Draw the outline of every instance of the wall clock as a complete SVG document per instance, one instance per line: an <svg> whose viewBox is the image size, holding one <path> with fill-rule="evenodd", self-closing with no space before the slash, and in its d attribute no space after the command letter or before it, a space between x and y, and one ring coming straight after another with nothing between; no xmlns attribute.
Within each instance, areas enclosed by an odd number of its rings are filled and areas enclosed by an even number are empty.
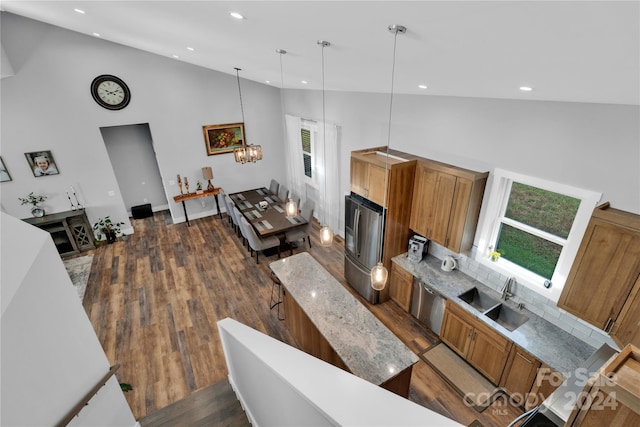
<svg viewBox="0 0 640 427"><path fill-rule="evenodd" d="M91 84L91 93L95 101L101 106L110 110L119 110L125 108L130 101L131 95L129 88L123 80L113 75L101 75L96 77Z"/></svg>

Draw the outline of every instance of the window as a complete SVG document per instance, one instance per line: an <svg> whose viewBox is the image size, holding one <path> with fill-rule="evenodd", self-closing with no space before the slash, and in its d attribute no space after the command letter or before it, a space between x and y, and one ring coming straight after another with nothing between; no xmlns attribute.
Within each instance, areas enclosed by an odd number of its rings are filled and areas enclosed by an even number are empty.
<svg viewBox="0 0 640 427"><path fill-rule="evenodd" d="M481 263L507 276L515 276L518 282L554 300L558 299L592 212L601 195L597 193L502 170L496 169L485 218L480 235L479 248L477 257Z"/></svg>
<svg viewBox="0 0 640 427"><path fill-rule="evenodd" d="M304 172L305 176L309 178L313 178L312 173L312 157L311 153L312 141L312 133L310 129L302 127L301 130L301 135L303 158Z"/></svg>

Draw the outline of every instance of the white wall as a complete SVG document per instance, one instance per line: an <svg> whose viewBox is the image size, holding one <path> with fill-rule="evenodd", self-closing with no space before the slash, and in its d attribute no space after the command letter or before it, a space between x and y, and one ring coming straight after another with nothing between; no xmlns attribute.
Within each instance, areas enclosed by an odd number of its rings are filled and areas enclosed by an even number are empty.
<svg viewBox="0 0 640 427"><path fill-rule="evenodd" d="M50 196L43 206L50 212L69 210L65 189L72 184L86 208L90 223L106 215L117 221L128 221L126 211L100 132L100 127L144 123L149 123L166 192L172 213L178 221L183 218L182 207L172 201L179 192L177 185L169 186L179 173L193 183L202 178L201 167L212 166L214 173L213 185L232 191L267 185L272 177L282 182L287 178L282 162L283 138L279 88L242 80L242 88L247 142L263 145L264 159L256 164L237 165L230 154L206 156L202 125L242 122L235 71L224 74L66 30L3 12L1 30L2 44L16 75L1 80L1 155L14 180L2 184L2 205L5 211L17 217L27 217L30 211L16 200L32 191ZM120 111L108 111L94 102L89 90L92 79L101 74L113 74L122 78L132 90L130 105ZM24 152L52 150L60 175L35 178L27 166ZM195 217L204 210L216 211L211 202L204 207L196 200L188 202L189 215Z"/></svg>
<svg viewBox="0 0 640 427"><path fill-rule="evenodd" d="M109 370L109 363L67 273L49 233L0 212L1 244L2 315L1 320L1 412L0 424L4 426L41 426L57 424ZM73 425L94 426L134 426L136 422L116 379L112 377L74 421Z"/></svg>
<svg viewBox="0 0 640 427"><path fill-rule="evenodd" d="M640 214L640 106L507 100L449 97L394 95L390 148L472 169L492 171L497 167L549 180L603 193L603 201L610 201L613 207ZM349 161L344 161L352 150L387 144L389 94L326 92L326 120L341 126L341 189L349 192ZM306 118L317 119L322 115L320 93L311 91L287 90L285 94L286 109Z"/></svg>

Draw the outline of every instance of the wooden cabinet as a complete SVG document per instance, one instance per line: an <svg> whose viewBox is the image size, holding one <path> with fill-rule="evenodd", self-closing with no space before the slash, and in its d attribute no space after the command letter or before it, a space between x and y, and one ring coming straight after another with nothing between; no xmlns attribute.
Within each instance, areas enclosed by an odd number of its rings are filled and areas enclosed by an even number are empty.
<svg viewBox="0 0 640 427"><path fill-rule="evenodd" d="M409 313L411 307L412 289L414 279L412 274L404 269L394 262L393 261L390 275L389 296L393 300L402 308Z"/></svg>
<svg viewBox="0 0 640 427"><path fill-rule="evenodd" d="M444 246L457 253L467 251L472 247L488 172L479 173L433 161L421 160L416 167L410 224L411 229L435 242Z"/></svg>
<svg viewBox="0 0 640 427"><path fill-rule="evenodd" d="M539 405L548 397L563 383L565 379L563 375L552 369L547 364L542 364L539 370L537 371L535 379L527 396L525 404L525 410L530 410Z"/></svg>
<svg viewBox="0 0 640 427"><path fill-rule="evenodd" d="M71 255L76 254L82 251L95 248L94 244L95 238L91 227L86 216L84 209L56 213L37 218L29 218L22 220L28 223L49 232L58 251L62 255Z"/></svg>
<svg viewBox="0 0 640 427"><path fill-rule="evenodd" d="M621 330L619 317L629 298L637 298L637 285L640 274L640 216L611 208L607 203L594 211L558 302L558 306L595 326L608 332L616 330L618 334L614 339L637 337L637 322L635 330L630 323L631 319L638 316L638 308L629 307L625 312L628 316ZM635 297L631 294L635 287ZM621 340L619 344L627 344Z"/></svg>
<svg viewBox="0 0 640 427"><path fill-rule="evenodd" d="M416 161L416 157L396 150L389 150L389 155L387 159L386 146L364 149L351 152L351 191L387 208L386 214L384 232L383 264L390 272L391 268L391 258L407 251L408 240L410 236L409 221L411 213L411 208ZM381 296L381 302L389 298L389 287L385 287ZM385 171L388 171L386 199L384 195Z"/></svg>
<svg viewBox="0 0 640 427"><path fill-rule="evenodd" d="M628 344L632 344L640 348L640 276L636 282L628 299L622 309L620 314L614 323L610 334L613 340L622 347Z"/></svg>
<svg viewBox="0 0 640 427"><path fill-rule="evenodd" d="M382 206L386 206L384 199L385 196L384 191L386 170L384 166L359 158L351 157L351 191L361 195L366 198Z"/></svg>
<svg viewBox="0 0 640 427"><path fill-rule="evenodd" d="M514 402L520 405L524 405L531 390L538 371L541 365L541 362L518 346L513 345L509 354L503 374L499 385L511 395Z"/></svg>
<svg viewBox="0 0 640 427"><path fill-rule="evenodd" d="M492 382L497 385L501 377L513 342L507 339L451 301L447 301L441 334L441 339Z"/></svg>
<svg viewBox="0 0 640 427"><path fill-rule="evenodd" d="M633 346L627 346L616 356L611 359L593 376L589 380L577 402L573 411L565 425L569 427L592 426L610 426L623 427L640 425L640 350Z"/></svg>

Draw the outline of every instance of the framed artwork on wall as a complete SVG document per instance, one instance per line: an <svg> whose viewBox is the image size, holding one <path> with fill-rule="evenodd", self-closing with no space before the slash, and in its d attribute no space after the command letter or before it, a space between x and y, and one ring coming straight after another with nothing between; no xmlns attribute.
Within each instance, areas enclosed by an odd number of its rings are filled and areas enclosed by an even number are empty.
<svg viewBox="0 0 640 427"><path fill-rule="evenodd" d="M26 158L33 173L35 177L37 177L60 174L56 165L51 151L47 150L48 151L40 151L28 153L25 153Z"/></svg>
<svg viewBox="0 0 640 427"><path fill-rule="evenodd" d="M230 124L210 125L203 126L203 132L205 140L207 155L213 155L231 152L235 149L245 146L244 127L244 123L234 123Z"/></svg>
<svg viewBox="0 0 640 427"><path fill-rule="evenodd" d="M11 181L12 179L0 155L0 182L4 182Z"/></svg>

